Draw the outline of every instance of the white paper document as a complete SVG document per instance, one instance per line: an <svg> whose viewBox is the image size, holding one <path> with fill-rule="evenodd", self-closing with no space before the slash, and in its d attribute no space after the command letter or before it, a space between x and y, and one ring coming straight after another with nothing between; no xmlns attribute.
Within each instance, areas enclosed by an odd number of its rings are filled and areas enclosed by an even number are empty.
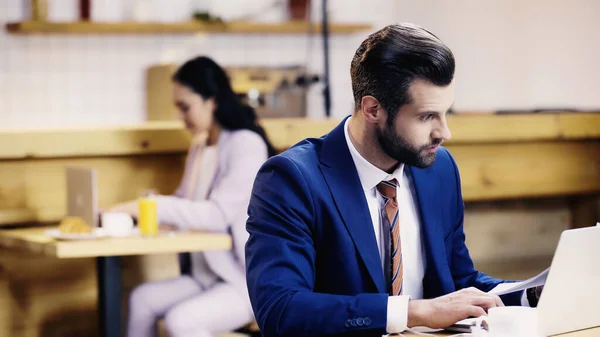
<svg viewBox="0 0 600 337"><path fill-rule="evenodd" d="M515 292L538 286L544 285L549 271L549 267L539 274L527 280L518 282L508 283L502 283L497 286L488 292L490 294L494 294L498 296Z"/></svg>

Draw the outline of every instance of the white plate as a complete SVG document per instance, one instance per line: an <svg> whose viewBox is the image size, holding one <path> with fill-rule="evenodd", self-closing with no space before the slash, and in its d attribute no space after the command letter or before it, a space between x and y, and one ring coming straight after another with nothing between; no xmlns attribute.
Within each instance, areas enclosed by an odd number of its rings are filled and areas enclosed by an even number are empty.
<svg viewBox="0 0 600 337"><path fill-rule="evenodd" d="M63 233L58 229L50 229L44 232L46 235L58 240L92 240L106 237L106 234L102 228L95 228L92 233Z"/></svg>

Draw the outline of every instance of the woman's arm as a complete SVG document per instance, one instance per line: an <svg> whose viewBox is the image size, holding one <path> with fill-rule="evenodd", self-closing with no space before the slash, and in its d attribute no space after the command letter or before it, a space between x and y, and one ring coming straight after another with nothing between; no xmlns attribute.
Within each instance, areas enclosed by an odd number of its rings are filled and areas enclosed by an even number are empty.
<svg viewBox="0 0 600 337"><path fill-rule="evenodd" d="M205 231L224 232L240 212L246 212L255 178L259 169L268 157L266 144L259 135L250 131L246 132L237 132L231 135L230 144L224 149L225 153L221 154L227 157L219 172L220 177L213 189L208 200L194 201L171 196L156 196L159 222L163 224L170 224L182 229L205 230Z"/></svg>

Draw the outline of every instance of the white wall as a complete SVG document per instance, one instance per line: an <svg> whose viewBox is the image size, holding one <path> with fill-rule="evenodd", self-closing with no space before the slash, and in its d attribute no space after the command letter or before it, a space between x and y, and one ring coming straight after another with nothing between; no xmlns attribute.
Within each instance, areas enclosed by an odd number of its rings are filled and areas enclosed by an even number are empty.
<svg viewBox="0 0 600 337"><path fill-rule="evenodd" d="M88 125L126 124L142 122L145 117L144 71L149 65L161 62L180 62L199 54L209 55L223 65L291 65L308 63L310 69L321 71L323 66L322 43L318 36L312 39L312 48L308 49L310 39L303 35L160 35L153 36L131 35L100 36L84 35L56 36L12 35L1 30L0 35L0 128L46 127ZM352 104L349 76L349 64L355 49L369 32L333 37L331 43L331 67L333 106L337 115L351 114ZM387 0L373 0L370 11L359 7L360 0L335 0L331 2L331 16L334 21L353 21L357 19L378 25L378 21L387 22L386 15L390 15L391 2ZM0 0L0 23L18 21L27 16L21 0ZM309 100L310 116L323 117L322 86L313 87ZM73 0L52 0L51 5L62 6L62 10L54 7L52 12L67 13ZM227 0L234 15L238 14L237 5L245 3L248 10L248 0ZM225 9L223 1L215 2L221 11ZM315 1L315 11L319 10L319 1Z"/></svg>
<svg viewBox="0 0 600 337"><path fill-rule="evenodd" d="M594 0L458 0L454 1L434 0L409 1L396 0L394 4L398 20L411 21L427 27L451 47L457 60L455 109L461 110L522 109L564 107L584 109L600 109L600 21L598 16L600 12L600 1Z"/></svg>
<svg viewBox="0 0 600 337"><path fill-rule="evenodd" d="M447 1L369 0L329 0L332 21L369 22L379 28L396 21L411 21L425 26L442 38L455 52L457 60L457 88L455 108L459 110L483 110L561 106L593 109L600 107L597 80L600 76L600 40L597 36L600 26L595 16L600 12L600 1L590 0L570 1L548 0L467 0ZM321 42L319 36L313 39L311 53L307 53L308 40L305 36L207 35L200 36L184 35L141 36L131 35L103 36L24 36L8 35L3 30L0 34L0 128L46 127L140 123L144 120L144 71L147 66L163 61L181 62L197 54L209 55L224 65L281 65L307 63L315 71L322 70ZM349 63L356 48L368 32L353 35L332 37L331 46L331 79L334 116L342 116L352 111L352 100L349 73ZM0 23L22 20L26 16L22 0L0 0ZM309 117L323 117L321 86L312 89L309 100ZM229 10L237 15L240 4L254 3L262 7L265 1L222 0L215 2L224 15ZM68 13L71 0L52 0L54 14ZM320 1L315 1L316 12Z"/></svg>

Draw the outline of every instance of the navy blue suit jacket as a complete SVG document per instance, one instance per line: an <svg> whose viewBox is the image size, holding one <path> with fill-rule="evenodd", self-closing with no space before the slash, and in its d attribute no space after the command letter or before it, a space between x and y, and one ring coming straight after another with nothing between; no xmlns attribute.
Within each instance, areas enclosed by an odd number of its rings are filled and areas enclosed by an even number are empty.
<svg viewBox="0 0 600 337"><path fill-rule="evenodd" d="M250 235L246 247L247 282L250 298L257 321L264 336L380 335L386 333L387 308L388 296L371 218L361 184L344 136L344 121L328 134L318 139L306 139L279 155L269 159L260 170L256 178L248 211L247 229ZM463 204L458 169L450 153L445 148L438 148L436 163L425 169L406 166L412 175L420 211L423 244L425 248L426 269L423 281L424 298L433 298L472 286L487 292L502 281L478 272L474 267L465 243L463 228ZM502 298L506 305L519 305L522 293L516 293Z"/></svg>

